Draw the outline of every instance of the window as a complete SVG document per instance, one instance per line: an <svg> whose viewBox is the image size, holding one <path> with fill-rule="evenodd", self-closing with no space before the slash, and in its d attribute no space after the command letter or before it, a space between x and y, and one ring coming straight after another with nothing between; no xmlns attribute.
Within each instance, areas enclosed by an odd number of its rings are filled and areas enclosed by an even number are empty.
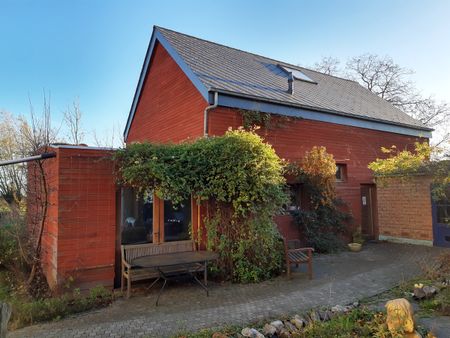
<svg viewBox="0 0 450 338"><path fill-rule="evenodd" d="M132 188L122 188L121 223L121 240L122 244L132 244L186 240L190 238L191 220L191 204L190 200L184 201L178 205L173 205L172 201L164 201L156 197L151 193L144 196L139 196Z"/></svg>
<svg viewBox="0 0 450 338"><path fill-rule="evenodd" d="M285 205L285 210L289 212L293 212L301 209L302 186L301 184L288 184L289 188L289 191L290 199L287 205Z"/></svg>
<svg viewBox="0 0 450 338"><path fill-rule="evenodd" d="M279 65L279 67L288 73L292 73L293 77L298 80L306 82L311 82L309 83L317 84L317 83L301 71L298 69L291 68L283 65Z"/></svg>
<svg viewBox="0 0 450 338"><path fill-rule="evenodd" d="M122 244L135 244L152 242L153 238L153 193L149 194L143 197L138 197L135 191L130 188L122 188L122 213L121 232Z"/></svg>
<svg viewBox="0 0 450 338"><path fill-rule="evenodd" d="M436 220L438 224L446 224L450 225L450 202L441 201L436 204L437 214L437 218Z"/></svg>
<svg viewBox="0 0 450 338"><path fill-rule="evenodd" d="M191 219L191 208L190 201L185 201L179 205L175 206L169 201L164 201L164 241L173 241L186 240L190 238L190 232L189 234Z"/></svg>
<svg viewBox="0 0 450 338"><path fill-rule="evenodd" d="M346 164L336 164L336 181L338 182L342 182L346 181L347 169Z"/></svg>

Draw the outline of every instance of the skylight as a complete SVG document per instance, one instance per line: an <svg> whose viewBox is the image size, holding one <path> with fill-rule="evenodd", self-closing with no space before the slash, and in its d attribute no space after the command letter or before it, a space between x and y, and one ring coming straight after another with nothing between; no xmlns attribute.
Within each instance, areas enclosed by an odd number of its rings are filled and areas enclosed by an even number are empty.
<svg viewBox="0 0 450 338"><path fill-rule="evenodd" d="M292 74L295 79L303 81L313 83L317 83L299 70L291 68L281 65L278 66L284 70L284 71L288 73L292 73Z"/></svg>

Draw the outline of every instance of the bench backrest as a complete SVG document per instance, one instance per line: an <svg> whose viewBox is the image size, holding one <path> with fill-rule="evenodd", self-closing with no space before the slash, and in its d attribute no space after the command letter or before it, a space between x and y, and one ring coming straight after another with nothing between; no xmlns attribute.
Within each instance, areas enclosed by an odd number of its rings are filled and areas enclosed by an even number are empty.
<svg viewBox="0 0 450 338"><path fill-rule="evenodd" d="M194 251L195 249L194 240L185 240L183 241L166 242L157 244L150 243L142 244L137 244L121 245L121 249L122 259L129 263L133 260L139 257L146 256L179 252L183 252Z"/></svg>

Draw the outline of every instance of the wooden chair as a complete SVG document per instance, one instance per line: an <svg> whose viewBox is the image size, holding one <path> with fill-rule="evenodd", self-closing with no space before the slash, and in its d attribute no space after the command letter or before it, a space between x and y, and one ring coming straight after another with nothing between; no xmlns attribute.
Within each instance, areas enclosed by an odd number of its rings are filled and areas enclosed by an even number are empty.
<svg viewBox="0 0 450 338"><path fill-rule="evenodd" d="M287 277L290 278L291 276L291 264L296 264L296 268L301 264L308 264L308 271L309 279L312 279L313 275L312 266L312 254L314 251L314 249L310 247L301 247L301 242L297 239L291 240L287 240L283 238L285 250L286 263L287 271Z"/></svg>

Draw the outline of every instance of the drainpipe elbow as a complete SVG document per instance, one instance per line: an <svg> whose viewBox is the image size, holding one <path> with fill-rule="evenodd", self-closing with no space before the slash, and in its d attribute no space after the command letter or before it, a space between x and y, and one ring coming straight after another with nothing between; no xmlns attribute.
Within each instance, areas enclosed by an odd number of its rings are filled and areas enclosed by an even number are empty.
<svg viewBox="0 0 450 338"><path fill-rule="evenodd" d="M214 109L218 107L218 92L214 92L214 101L212 105L208 105L205 109L204 112L204 136L207 137L208 137L208 114L209 110Z"/></svg>

